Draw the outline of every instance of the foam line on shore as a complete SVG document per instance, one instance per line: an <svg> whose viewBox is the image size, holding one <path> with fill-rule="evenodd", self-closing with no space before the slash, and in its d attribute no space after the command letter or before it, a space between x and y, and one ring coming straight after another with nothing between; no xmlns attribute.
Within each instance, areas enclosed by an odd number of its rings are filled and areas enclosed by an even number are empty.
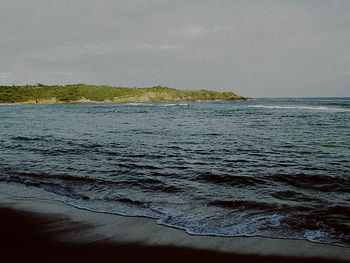
<svg viewBox="0 0 350 263"><path fill-rule="evenodd" d="M0 206L4 206L27 212L49 215L57 217L66 217L72 222L77 222L82 225L87 225L92 226L86 229L77 231L69 229L69 225L65 219L60 226L59 220L56 221L58 229L66 229L59 238L74 243L82 243L101 242L102 239L125 244L136 243L148 246L160 246L183 247L194 249L208 250L223 253L234 253L242 255L279 256L297 258L320 258L347 261L350 257L350 249L348 248L312 243L307 241L297 240L285 240L256 237L231 237L193 236L187 234L183 231L156 224L154 220L145 218L135 217L129 217L107 214L96 213L89 211L79 209L56 201L42 199L26 198L15 198L4 194L0 194Z"/></svg>

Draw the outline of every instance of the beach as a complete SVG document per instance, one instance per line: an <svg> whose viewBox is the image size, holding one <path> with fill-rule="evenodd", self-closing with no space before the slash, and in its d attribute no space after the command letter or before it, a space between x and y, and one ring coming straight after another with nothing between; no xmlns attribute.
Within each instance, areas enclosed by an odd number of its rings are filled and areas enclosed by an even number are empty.
<svg viewBox="0 0 350 263"><path fill-rule="evenodd" d="M172 1L168 0L118 1L75 1L14 0L0 2L0 55L1 59L0 74L0 263L15 262L75 263L106 262L151 262L178 263L195 262L350 263L350 50L350 1Z"/></svg>
<svg viewBox="0 0 350 263"><path fill-rule="evenodd" d="M249 262L350 262L349 201L348 195L350 187L348 158L349 148L348 138L350 103L349 99L309 99L257 99L253 101L221 102L110 104L23 105L0 106L2 126L0 130L0 159L1 255L5 262Z"/></svg>
<svg viewBox="0 0 350 263"><path fill-rule="evenodd" d="M1 232L0 243L3 262L337 262L349 262L350 254L349 248L314 243L302 240L294 240L253 237L221 237L188 235L184 231L155 224L155 220L139 217L128 217L116 215L92 212L76 208L63 203L46 199L22 198L0 194Z"/></svg>

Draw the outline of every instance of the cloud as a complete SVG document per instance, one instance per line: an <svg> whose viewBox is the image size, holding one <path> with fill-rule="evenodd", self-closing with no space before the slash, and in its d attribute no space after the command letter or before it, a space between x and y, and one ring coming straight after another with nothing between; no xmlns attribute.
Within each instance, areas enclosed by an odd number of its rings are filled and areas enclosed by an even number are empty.
<svg viewBox="0 0 350 263"><path fill-rule="evenodd" d="M178 34L181 36L190 37L196 37L205 34L207 32L205 28L203 26L197 25L188 25L182 28L183 29L178 30Z"/></svg>
<svg viewBox="0 0 350 263"><path fill-rule="evenodd" d="M232 90L247 96L350 96L349 82L350 54L350 1L233 1L225 0L213 1L205 0L201 1L133 0L128 1L116 0L103 0L99 1L87 0L12 0L0 2L0 34L7 37L0 38L0 83L5 84L34 82L53 83L87 82L129 86L147 86L160 84L183 88L206 88L218 90Z"/></svg>

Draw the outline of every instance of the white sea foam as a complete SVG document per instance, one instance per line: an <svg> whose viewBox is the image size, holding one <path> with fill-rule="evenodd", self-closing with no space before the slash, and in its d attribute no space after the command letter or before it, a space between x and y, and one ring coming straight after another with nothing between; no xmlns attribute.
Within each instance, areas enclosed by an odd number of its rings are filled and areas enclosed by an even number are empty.
<svg viewBox="0 0 350 263"><path fill-rule="evenodd" d="M141 103L127 103L127 105L141 105Z"/></svg>
<svg viewBox="0 0 350 263"><path fill-rule="evenodd" d="M138 102L135 102L131 103L127 103L127 105L132 106L141 106L148 107L155 106L157 105L152 103Z"/></svg>
<svg viewBox="0 0 350 263"><path fill-rule="evenodd" d="M329 235L329 234L323 231L319 230L305 230L304 235L304 236L307 240L316 242L322 240L322 239L326 239Z"/></svg>
<svg viewBox="0 0 350 263"><path fill-rule="evenodd" d="M162 105L165 107L180 106L188 106L188 103L177 103L179 104L173 103L170 103Z"/></svg>
<svg viewBox="0 0 350 263"><path fill-rule="evenodd" d="M281 109L302 110L320 111L324 111L343 112L350 112L350 109L336 107L318 106L280 106L262 105L250 105L247 107L256 108L277 109Z"/></svg>

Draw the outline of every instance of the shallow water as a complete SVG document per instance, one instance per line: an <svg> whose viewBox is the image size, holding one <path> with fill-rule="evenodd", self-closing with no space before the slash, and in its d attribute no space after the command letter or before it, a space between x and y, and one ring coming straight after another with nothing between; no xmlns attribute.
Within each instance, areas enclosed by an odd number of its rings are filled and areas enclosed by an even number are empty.
<svg viewBox="0 0 350 263"><path fill-rule="evenodd" d="M234 102L144 103L120 104L0 105L0 184L5 185L10 184L23 187L22 195L26 196L31 188L40 188L52 193L52 197L73 205L87 209L129 215L138 215L156 218L158 223L184 229L189 233L195 234L233 236L262 236L305 239L317 242L350 246L350 98L316 98L312 99L262 99Z"/></svg>

